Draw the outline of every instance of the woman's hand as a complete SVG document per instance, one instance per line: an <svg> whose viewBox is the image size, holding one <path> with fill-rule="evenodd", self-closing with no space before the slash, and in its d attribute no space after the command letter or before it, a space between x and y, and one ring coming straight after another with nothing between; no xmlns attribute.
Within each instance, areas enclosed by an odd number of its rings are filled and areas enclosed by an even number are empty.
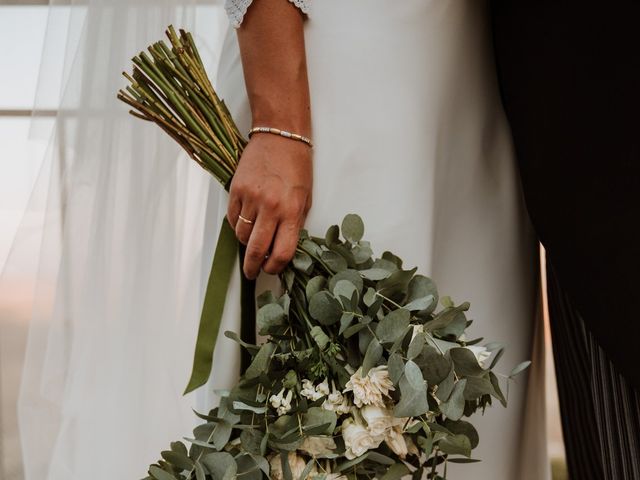
<svg viewBox="0 0 640 480"><path fill-rule="evenodd" d="M267 133L255 133L244 151L230 188L230 200L227 217L239 240L247 246L243 270L247 278L255 278L262 267L266 273L279 273L294 255L299 233L311 204L312 176L311 149L305 143ZM286 0L261 0L251 5L238 32L238 37L245 81L251 109L253 125L278 128L309 137L311 133L310 102L304 44L303 19L299 9ZM253 223L243 222L239 215Z"/></svg>
<svg viewBox="0 0 640 480"><path fill-rule="evenodd" d="M247 245L243 269L246 276L251 279L256 278L262 266L265 272L273 274L279 273L294 256L299 234L311 204L312 184L312 169L311 148L305 143L269 134L258 133L253 136L245 150L231 184L227 217L240 242ZM250 224L239 219L239 215L254 222Z"/></svg>

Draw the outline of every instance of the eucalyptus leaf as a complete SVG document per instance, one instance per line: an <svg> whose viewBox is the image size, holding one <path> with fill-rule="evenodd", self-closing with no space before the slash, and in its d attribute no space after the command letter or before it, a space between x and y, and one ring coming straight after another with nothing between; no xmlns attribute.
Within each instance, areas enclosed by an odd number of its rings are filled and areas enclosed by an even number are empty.
<svg viewBox="0 0 640 480"><path fill-rule="evenodd" d="M376 329L376 335L381 343L391 343L397 340L400 336L404 334L410 322L410 312L403 308L390 311L378 325Z"/></svg>
<svg viewBox="0 0 640 480"><path fill-rule="evenodd" d="M326 277L320 276L315 276L308 281L305 288L305 294L308 301L317 293L324 289L327 283Z"/></svg>
<svg viewBox="0 0 640 480"><path fill-rule="evenodd" d="M424 334L419 333L412 339L407 350L407 356L409 359L413 359L422 353L426 340Z"/></svg>
<svg viewBox="0 0 640 480"><path fill-rule="evenodd" d="M182 470L191 470L193 467L193 461L188 457L186 453L182 452L170 451L162 451L161 454L162 458L176 467Z"/></svg>
<svg viewBox="0 0 640 480"><path fill-rule="evenodd" d="M366 376L370 369L377 365L383 353L383 347L375 337L369 343L365 354L362 366L362 376Z"/></svg>
<svg viewBox="0 0 640 480"><path fill-rule="evenodd" d="M409 303L417 300L421 298L432 296L433 300L425 309L423 313L428 314L434 311L438 303L438 291L435 282L431 279L423 275L417 274L409 282L406 302Z"/></svg>
<svg viewBox="0 0 640 480"><path fill-rule="evenodd" d="M407 379L405 374L399 381L400 396L400 400L395 406L393 411L395 417L412 417L421 415L429 411L429 406L427 398L426 385L425 383L421 388L415 388L413 384Z"/></svg>
<svg viewBox="0 0 640 480"><path fill-rule="evenodd" d="M447 429L454 434L462 434L469 438L470 442L471 449L475 449L479 443L479 435L475 427L469 422L461 420L459 421L453 421L449 419L446 419L444 424Z"/></svg>
<svg viewBox="0 0 640 480"><path fill-rule="evenodd" d="M196 461L194 467L195 474L196 476L196 480L206 480L206 474L204 469L200 461Z"/></svg>
<svg viewBox="0 0 640 480"><path fill-rule="evenodd" d="M293 266L299 270L305 273L310 273L313 267L313 261L310 255L305 252L300 250L296 250L295 254L292 260Z"/></svg>
<svg viewBox="0 0 640 480"><path fill-rule="evenodd" d="M333 435L337 421L337 416L335 412L319 407L310 407L304 415L302 421L304 426L325 425L325 426L321 432L316 432L315 435Z"/></svg>
<svg viewBox="0 0 640 480"><path fill-rule="evenodd" d="M321 291L315 294L314 294L309 303L309 314L322 325L331 325L339 321L343 311L340 302L327 291Z"/></svg>
<svg viewBox="0 0 640 480"><path fill-rule="evenodd" d="M177 480L177 479L174 475L169 473L157 466L153 465L149 467L149 473L151 476L157 480Z"/></svg>
<svg viewBox="0 0 640 480"><path fill-rule="evenodd" d="M232 431L232 427L230 423L226 421L222 421L217 424L214 430L212 438L212 442L217 450L223 450L230 438Z"/></svg>
<svg viewBox="0 0 640 480"><path fill-rule="evenodd" d="M341 255L333 251L324 251L321 255L321 260L334 272L339 272L348 269L348 263L346 259Z"/></svg>
<svg viewBox="0 0 640 480"><path fill-rule="evenodd" d="M432 294L416 299L405 304L403 307L411 311L417 311L424 310L430 307L434 303L434 297Z"/></svg>
<svg viewBox="0 0 640 480"><path fill-rule="evenodd" d="M420 368L426 381L431 385L439 385L449 374L452 367L452 363L450 359L442 355L436 348L431 345L426 344L423 348L421 354L413 359Z"/></svg>
<svg viewBox="0 0 640 480"><path fill-rule="evenodd" d="M275 344L270 342L265 342L260 348L260 349L254 358L252 362L245 372L244 376L249 379L254 378L258 376L264 372L267 368L271 357L275 350L276 346Z"/></svg>
<svg viewBox="0 0 640 480"><path fill-rule="evenodd" d="M456 372L462 376L482 376L486 374L486 371L480 366L476 357L471 350L463 347L458 348L452 348L449 353L455 365Z"/></svg>
<svg viewBox="0 0 640 480"><path fill-rule="evenodd" d="M465 400L470 401L475 400L479 398L483 395L488 395L493 393L494 389L489 379L484 377L466 377L467 383L464 393Z"/></svg>
<svg viewBox="0 0 640 480"><path fill-rule="evenodd" d="M449 455L463 455L467 457L471 456L471 444L469 439L464 435L460 434L446 437L439 441L439 445L440 449L445 453Z"/></svg>
<svg viewBox="0 0 640 480"><path fill-rule="evenodd" d="M390 356L388 362L388 371L391 380L396 386L404 373L404 367L405 369L404 361L401 354L395 353Z"/></svg>
<svg viewBox="0 0 640 480"><path fill-rule="evenodd" d="M509 378L512 378L518 375L527 369L531 365L531 361L526 361L519 364L513 369L509 375Z"/></svg>
<svg viewBox="0 0 640 480"><path fill-rule="evenodd" d="M438 399L443 402L446 402L450 397L455 385L455 374L453 366L451 366L451 369L448 375L443 381L438 384L438 388L435 394Z"/></svg>
<svg viewBox="0 0 640 480"><path fill-rule="evenodd" d="M268 407L262 406L259 407L250 405L239 401L234 401L233 404L233 408L236 410L241 410L250 411L258 414L262 414L266 413Z"/></svg>
<svg viewBox="0 0 640 480"><path fill-rule="evenodd" d="M398 480L410 473L409 469L405 464L401 463L396 463L390 466L386 473L382 476L380 480Z"/></svg>
<svg viewBox="0 0 640 480"><path fill-rule="evenodd" d="M337 225L333 225L328 228L326 233L325 236L325 241L328 246L335 243L339 242L339 228Z"/></svg>
<svg viewBox="0 0 640 480"><path fill-rule="evenodd" d="M209 473L211 474L213 480L231 480L237 473L237 465L232 455L226 452L214 452L206 455L202 458L201 462Z"/></svg>
<svg viewBox="0 0 640 480"><path fill-rule="evenodd" d="M499 400L504 407L508 405L505 397L501 389L498 377L491 371L489 374L490 381L494 389L492 395Z"/></svg>
<svg viewBox="0 0 640 480"><path fill-rule="evenodd" d="M467 381L465 378L456 382L456 383L450 397L447 401L440 404L440 410L449 418L455 421L460 419L464 412L465 401L464 396L464 392Z"/></svg>
<svg viewBox="0 0 640 480"><path fill-rule="evenodd" d="M334 291L335 286L338 281L343 280L347 280L353 284L360 295L361 291L362 292L364 285L362 277L359 271L352 269L346 269L335 274L329 279L328 288L330 291Z"/></svg>
<svg viewBox="0 0 640 480"><path fill-rule="evenodd" d="M342 304L346 307L350 304L350 300L354 292L358 292L357 288L350 280L342 279L335 283L333 290L333 295L336 297L341 296L349 299L349 304L345 305L345 303Z"/></svg>
<svg viewBox="0 0 640 480"><path fill-rule="evenodd" d="M342 222L341 228L344 238L348 240L353 243L357 243L358 241L362 239L364 232L364 224L360 216L356 214L347 214L344 218Z"/></svg>
<svg viewBox="0 0 640 480"><path fill-rule="evenodd" d="M451 307L444 310L436 315L434 319L430 321L425 324L425 329L430 332L440 330L445 328L454 321L459 314L469 309L470 303L466 302L457 307Z"/></svg>
<svg viewBox="0 0 640 480"><path fill-rule="evenodd" d="M405 365L404 374L412 388L416 390L421 390L425 389L425 382L422 373L420 369L413 361L408 360Z"/></svg>
<svg viewBox="0 0 640 480"><path fill-rule="evenodd" d="M321 350L324 350L330 341L329 337L326 335L320 326L315 326L311 329L310 333L312 337Z"/></svg>
<svg viewBox="0 0 640 480"><path fill-rule="evenodd" d="M373 268L365 269L359 271L362 276L363 277L368 280L374 281L378 281L386 278L390 276L392 272L381 268L377 268Z"/></svg>
<svg viewBox="0 0 640 480"><path fill-rule="evenodd" d="M278 303L269 303L260 308L257 313L256 321L260 334L265 335L269 333L269 330L272 326L285 325L284 309Z"/></svg>

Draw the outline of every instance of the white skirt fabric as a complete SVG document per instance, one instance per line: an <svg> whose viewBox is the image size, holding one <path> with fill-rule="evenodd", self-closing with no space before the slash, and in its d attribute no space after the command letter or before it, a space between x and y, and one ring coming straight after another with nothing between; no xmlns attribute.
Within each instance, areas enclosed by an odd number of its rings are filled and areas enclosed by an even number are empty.
<svg viewBox="0 0 640 480"><path fill-rule="evenodd" d="M523 206L509 132L497 89L485 2L477 0L349 0L321 0L313 3L304 28L311 93L314 149L314 192L306 228L315 235L323 235L329 225L339 223L347 212L361 214L366 226L365 238L371 242L377 256L388 249L435 280L442 294L452 296L455 302L471 301L472 335L508 345L499 370L506 375L519 362L532 358L536 328L538 271L536 243ZM479 480L547 479L549 471L545 441L544 387L539 365L509 387L509 407L505 409L498 404L472 419L479 430L481 441L473 456L483 462L469 465L450 465L449 478L473 478ZM218 88L243 130L250 126L250 113L234 30L229 29L218 76ZM235 343L222 337L215 352L213 380L201 391L198 403L203 407L215 400L209 393L216 388L229 388L237 378L238 352ZM236 270L221 329L239 330L239 274ZM218 226L225 212L226 198L216 199L217 211L210 214L206 241L212 250ZM262 273L258 283L258 292L275 285L274 278ZM203 264L203 276L211 265Z"/></svg>

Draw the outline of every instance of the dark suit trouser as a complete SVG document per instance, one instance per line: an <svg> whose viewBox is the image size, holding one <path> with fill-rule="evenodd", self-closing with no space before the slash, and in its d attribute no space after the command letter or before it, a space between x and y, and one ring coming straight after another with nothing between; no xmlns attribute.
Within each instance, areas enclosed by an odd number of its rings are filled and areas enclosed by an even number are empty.
<svg viewBox="0 0 640 480"><path fill-rule="evenodd" d="M570 299L563 291L552 264L547 261L547 272L550 318L562 424L567 454L567 464L571 480L640 480L640 392L630 386L612 365L603 349L596 343ZM613 318L601 320L612 323L612 329L617 320ZM637 352L640 359L640 344Z"/></svg>

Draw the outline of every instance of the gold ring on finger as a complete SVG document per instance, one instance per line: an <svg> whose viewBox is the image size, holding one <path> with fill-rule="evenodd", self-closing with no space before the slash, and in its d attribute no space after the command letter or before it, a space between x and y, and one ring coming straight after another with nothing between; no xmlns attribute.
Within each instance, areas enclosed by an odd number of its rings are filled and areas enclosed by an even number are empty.
<svg viewBox="0 0 640 480"><path fill-rule="evenodd" d="M239 215L239 220L240 220L247 224L251 224L255 223L253 221L246 218L241 215Z"/></svg>

